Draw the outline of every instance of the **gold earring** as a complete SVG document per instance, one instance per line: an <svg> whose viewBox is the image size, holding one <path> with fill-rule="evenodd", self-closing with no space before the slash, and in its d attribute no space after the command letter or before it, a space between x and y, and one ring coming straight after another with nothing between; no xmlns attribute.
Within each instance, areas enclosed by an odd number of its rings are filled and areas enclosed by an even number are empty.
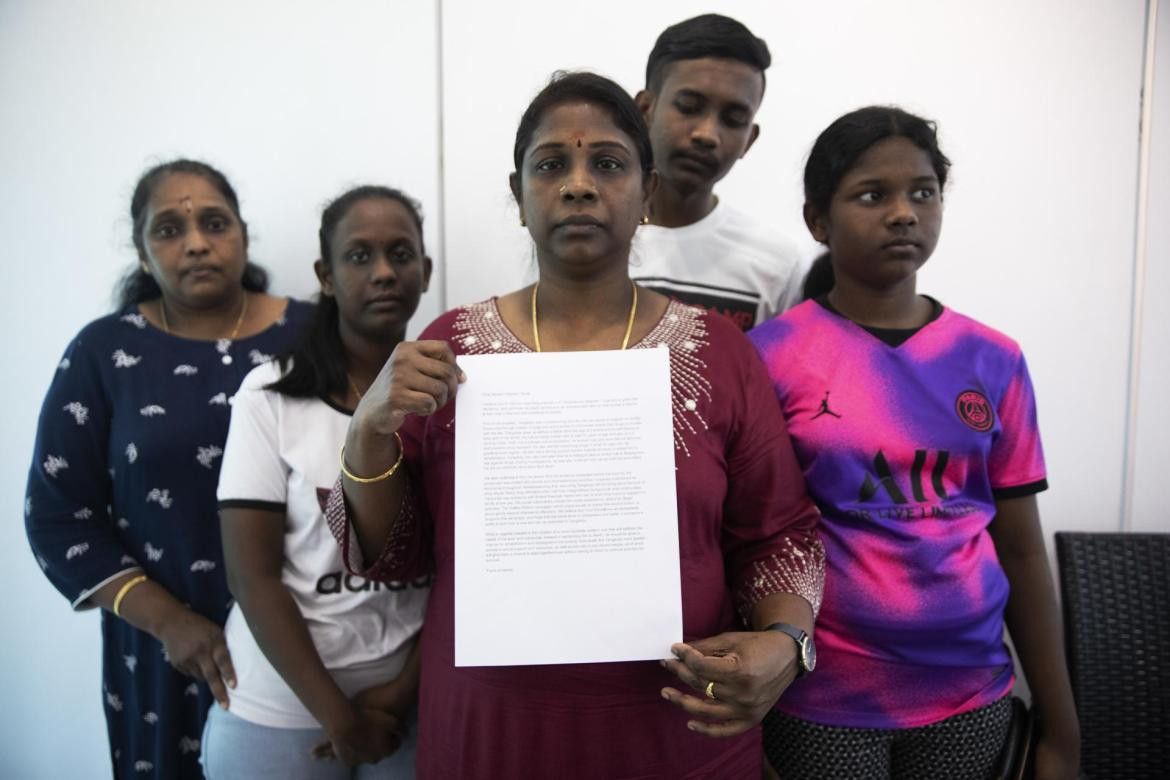
<svg viewBox="0 0 1170 780"><path fill-rule="evenodd" d="M650 219L649 215L643 215L641 219L641 224L644 225L649 225L650 223Z"/></svg>
<svg viewBox="0 0 1170 780"><path fill-rule="evenodd" d="M519 221L520 226L525 228L527 224L525 218L521 214Z"/></svg>

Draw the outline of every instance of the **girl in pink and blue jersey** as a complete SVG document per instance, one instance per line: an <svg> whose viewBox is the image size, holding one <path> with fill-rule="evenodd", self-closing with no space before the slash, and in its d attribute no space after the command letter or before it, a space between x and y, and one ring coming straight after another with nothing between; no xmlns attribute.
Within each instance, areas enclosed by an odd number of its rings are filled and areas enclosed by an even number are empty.
<svg viewBox="0 0 1170 780"><path fill-rule="evenodd" d="M1004 745L1011 713L1012 660L1002 638L1005 618L1034 696L1040 731L1035 756L1037 778L1076 777L1080 738L1061 642L1061 630L1035 497L1047 485L1032 388L1022 352L1013 340L916 292L916 273L936 247L942 220L942 195L950 163L939 149L934 124L896 108L870 106L843 116L819 135L805 168L805 222L829 254L818 263L823 285L807 301L749 334L769 369L811 495L821 507L828 568L823 604L816 626L818 671L792 686L765 722L765 746L781 777L988 777Z"/></svg>

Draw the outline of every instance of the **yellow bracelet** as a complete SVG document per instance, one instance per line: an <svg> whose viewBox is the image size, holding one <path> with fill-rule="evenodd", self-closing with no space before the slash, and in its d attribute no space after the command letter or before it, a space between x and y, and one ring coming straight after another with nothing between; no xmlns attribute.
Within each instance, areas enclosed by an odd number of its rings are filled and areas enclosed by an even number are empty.
<svg viewBox="0 0 1170 780"><path fill-rule="evenodd" d="M116 616L121 617L120 612L120 608L121 604L128 592L136 586L144 582L149 578L145 575L139 575L125 582L116 595L113 604L113 611Z"/></svg>
<svg viewBox="0 0 1170 780"><path fill-rule="evenodd" d="M402 464L404 457L404 447L400 436L396 430L394 434L399 447L398 457L392 466L385 472L377 476L370 478L364 478L355 475L348 470L345 463L345 449L343 444L340 455L340 470L345 477L354 482L360 484L369 484L379 482L387 479L394 475Z"/></svg>

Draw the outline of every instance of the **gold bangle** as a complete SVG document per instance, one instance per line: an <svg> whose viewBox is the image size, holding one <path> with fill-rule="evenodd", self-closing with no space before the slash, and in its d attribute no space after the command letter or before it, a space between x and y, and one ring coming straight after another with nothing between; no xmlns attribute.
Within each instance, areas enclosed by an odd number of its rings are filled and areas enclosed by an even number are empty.
<svg viewBox="0 0 1170 780"><path fill-rule="evenodd" d="M343 444L340 455L340 470L345 477L354 482L360 484L367 484L376 483L387 479L394 475L398 470L402 463L404 458L404 447L400 436L396 430L393 435L396 439L399 447L398 457L392 466L385 472L377 476L370 478L364 478L355 475L348 470L345 463L345 449Z"/></svg>
<svg viewBox="0 0 1170 780"><path fill-rule="evenodd" d="M121 617L120 612L121 604L128 592L136 586L144 582L149 578L145 575L138 575L122 585L115 597L113 604L113 612L117 617Z"/></svg>

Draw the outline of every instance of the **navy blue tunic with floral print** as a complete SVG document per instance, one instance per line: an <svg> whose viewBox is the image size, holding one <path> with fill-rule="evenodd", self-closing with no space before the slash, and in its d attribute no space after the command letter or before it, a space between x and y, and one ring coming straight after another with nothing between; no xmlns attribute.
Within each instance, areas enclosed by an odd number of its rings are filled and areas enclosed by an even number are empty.
<svg viewBox="0 0 1170 780"><path fill-rule="evenodd" d="M90 595L117 576L139 569L196 612L223 626L229 608L215 495L233 395L248 371L290 345L313 306L291 300L278 322L258 334L232 342L191 340L167 334L149 324L135 306L89 323L70 343L50 385L40 416L25 505L26 528L36 559L54 586L78 609L91 608ZM203 778L198 760L202 727L213 698L207 686L172 669L158 640L103 612L103 699L115 777Z"/></svg>

